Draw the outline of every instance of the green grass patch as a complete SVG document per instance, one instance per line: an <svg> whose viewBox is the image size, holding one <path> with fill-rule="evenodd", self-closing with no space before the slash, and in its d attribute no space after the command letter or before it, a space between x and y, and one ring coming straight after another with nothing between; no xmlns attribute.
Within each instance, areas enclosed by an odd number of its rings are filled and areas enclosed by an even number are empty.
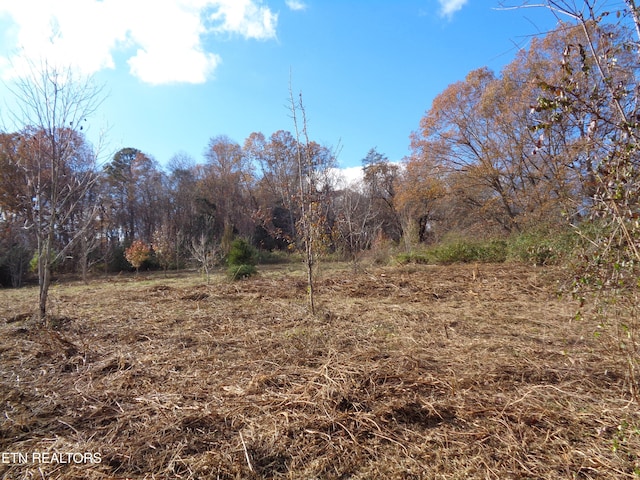
<svg viewBox="0 0 640 480"><path fill-rule="evenodd" d="M395 256L395 261L400 264L446 264L479 262L480 263L501 263L509 261L526 263L534 265L555 265L567 260L571 257L578 243L578 235L572 230L567 229L563 231L556 231L544 230L514 234L504 239L473 240L459 237L445 239L436 245L414 251L401 253Z"/></svg>
<svg viewBox="0 0 640 480"><path fill-rule="evenodd" d="M507 243L503 240L475 241L462 240L458 240L437 246L433 250L433 255L437 263L447 264L454 263L468 263L472 262L495 263L501 263L505 261L507 257Z"/></svg>
<svg viewBox="0 0 640 480"><path fill-rule="evenodd" d="M396 262L400 264L406 264L410 263L421 264L444 264L477 262L488 263L499 263L504 262L507 258L507 242L503 240L475 241L460 239L456 239L443 242L423 250L402 253L396 256Z"/></svg>
<svg viewBox="0 0 640 480"><path fill-rule="evenodd" d="M563 231L541 231L525 232L512 236L508 241L507 260L516 261L540 266L545 265L557 265L569 259L572 255L579 241L578 235L572 230L567 230Z"/></svg>

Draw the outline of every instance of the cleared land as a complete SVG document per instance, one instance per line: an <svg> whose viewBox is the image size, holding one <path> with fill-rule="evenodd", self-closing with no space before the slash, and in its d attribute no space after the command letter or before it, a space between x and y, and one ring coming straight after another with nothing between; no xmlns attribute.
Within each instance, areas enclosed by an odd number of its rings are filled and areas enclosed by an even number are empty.
<svg viewBox="0 0 640 480"><path fill-rule="evenodd" d="M482 267L475 280L470 266L415 266L376 268L357 274L336 265L322 273L319 286L319 314L313 318L306 313L306 286L301 272L289 267L263 267L260 277L231 284L217 277L207 286L197 275L118 277L84 284L64 281L51 290L52 331L45 331L31 318L37 293L34 289L0 290L0 452L24 455L2 458L1 478L92 479L189 479L282 478L292 479L635 478L640 469L639 405L628 400L622 362L616 363L593 333L597 326L573 319L578 305L557 295L562 270L503 264ZM40 453L89 453L93 461L44 462Z"/></svg>

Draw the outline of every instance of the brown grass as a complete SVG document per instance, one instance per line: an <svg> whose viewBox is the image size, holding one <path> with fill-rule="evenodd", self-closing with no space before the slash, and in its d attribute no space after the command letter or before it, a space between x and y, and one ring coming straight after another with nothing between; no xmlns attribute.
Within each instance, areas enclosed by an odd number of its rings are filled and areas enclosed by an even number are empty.
<svg viewBox="0 0 640 480"><path fill-rule="evenodd" d="M300 272L278 269L240 283L228 283L220 277L207 286L196 276L120 277L84 285L71 282L55 286L51 293L54 330L45 331L32 318L37 293L32 289L0 291L0 452L99 452L101 463L44 463L35 461L0 463L0 475L7 479L234 479L239 478L336 479L484 479L633 478L640 469L640 425L638 404L628 401L623 366L605 354L588 321L573 321L576 305L556 294L563 271L513 265L483 266L474 281L471 266L379 268L355 275L348 268L325 271L319 284L320 315L311 318L305 311L306 290Z"/></svg>

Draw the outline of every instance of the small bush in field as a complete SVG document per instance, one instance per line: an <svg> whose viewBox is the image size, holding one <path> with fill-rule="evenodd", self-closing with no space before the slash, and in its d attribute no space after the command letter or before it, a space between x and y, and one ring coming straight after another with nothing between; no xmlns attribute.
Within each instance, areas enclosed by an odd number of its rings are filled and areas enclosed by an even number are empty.
<svg viewBox="0 0 640 480"><path fill-rule="evenodd" d="M227 270L228 277L232 280L236 280L240 279L247 278L257 273L257 268L253 265L243 264L236 266L229 266Z"/></svg>
<svg viewBox="0 0 640 480"><path fill-rule="evenodd" d="M151 247L141 240L137 240L132 243L130 247L125 250L125 257L130 264L138 271L140 267L144 262L150 258L151 252Z"/></svg>
<svg viewBox="0 0 640 480"><path fill-rule="evenodd" d="M410 252L408 253L402 253L398 254L395 258L396 262L402 265L411 263L420 264L426 264L433 263L432 259L429 256L426 252Z"/></svg>
<svg viewBox="0 0 640 480"><path fill-rule="evenodd" d="M231 244L227 258L227 262L229 266L248 265L255 265L256 263L257 253L255 248L250 243L243 239L236 239Z"/></svg>
<svg viewBox="0 0 640 480"><path fill-rule="evenodd" d="M231 244L227 258L227 263L228 267L227 274L233 280L245 278L253 275L258 272L255 266L257 259L257 251L250 243L243 239L236 239Z"/></svg>
<svg viewBox="0 0 640 480"><path fill-rule="evenodd" d="M456 241L451 243L445 244L435 249L434 254L438 262L447 264L450 263L465 263L474 261L478 261L479 256L478 245L465 241Z"/></svg>
<svg viewBox="0 0 640 480"><path fill-rule="evenodd" d="M423 251L418 251L400 254L396 257L396 261L401 264L413 263L420 264L427 264L431 263L444 264L477 262L494 263L501 263L505 261L507 257L507 242L503 240L476 241L460 239L453 239L455 240L446 241Z"/></svg>
<svg viewBox="0 0 640 480"><path fill-rule="evenodd" d="M491 240L478 245L478 261L489 263L501 263L506 261L507 257L507 242L503 240Z"/></svg>
<svg viewBox="0 0 640 480"><path fill-rule="evenodd" d="M508 256L510 259L541 266L541 265L558 264L564 259L569 259L576 245L577 238L574 232L570 231L565 232L538 232L522 233L510 239L508 250Z"/></svg>

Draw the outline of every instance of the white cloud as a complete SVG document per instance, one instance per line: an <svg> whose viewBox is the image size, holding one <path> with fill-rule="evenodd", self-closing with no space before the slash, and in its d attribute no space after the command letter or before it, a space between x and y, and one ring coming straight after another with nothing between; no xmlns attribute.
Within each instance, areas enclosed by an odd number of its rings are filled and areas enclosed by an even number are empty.
<svg viewBox="0 0 640 480"><path fill-rule="evenodd" d="M441 15L444 16L451 17L453 14L462 9L462 8L467 2L467 0L438 0L441 8L440 11Z"/></svg>
<svg viewBox="0 0 640 480"><path fill-rule="evenodd" d="M364 177L364 172L361 166L354 167L334 168L330 169L330 175L332 183L336 188L345 188L350 186L353 187L360 183Z"/></svg>
<svg viewBox="0 0 640 480"><path fill-rule="evenodd" d="M301 11L306 9L307 5L303 2L299 0L286 0L286 4L290 10L295 11Z"/></svg>
<svg viewBox="0 0 640 480"><path fill-rule="evenodd" d="M224 0L218 2L218 9L209 15L210 19L215 23L214 31L229 33L238 33L247 38L252 38L262 40L273 38L276 36L276 27L278 15L273 13L268 7L262 5L254 0Z"/></svg>
<svg viewBox="0 0 640 480"><path fill-rule="evenodd" d="M108 68L115 68L114 52L120 51L129 54L128 63L131 73L144 82L154 84L178 82L201 83L210 78L221 61L219 56L204 49L203 40L205 36L218 33L237 34L248 39L267 40L276 37L277 15L258 0L33 0L29 2L0 2L0 21L3 26L8 21L0 51L0 73L6 78L18 73L25 58L35 61L43 60L62 65L72 65L89 74Z"/></svg>

